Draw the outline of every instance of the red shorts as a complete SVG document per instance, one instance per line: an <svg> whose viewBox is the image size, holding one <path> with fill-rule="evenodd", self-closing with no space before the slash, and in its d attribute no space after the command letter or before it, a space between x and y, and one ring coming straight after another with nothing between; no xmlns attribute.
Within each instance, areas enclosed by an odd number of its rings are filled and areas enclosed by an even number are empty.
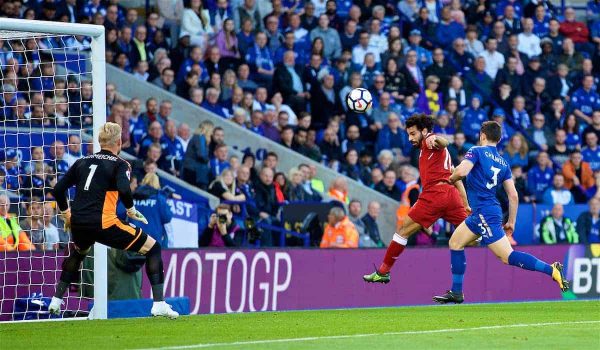
<svg viewBox="0 0 600 350"><path fill-rule="evenodd" d="M439 184L421 193L418 199L408 212L408 216L415 222L419 224L425 228L429 228L434 222L441 218L456 226L463 222L467 217L463 202L458 191L453 185L447 184Z"/></svg>

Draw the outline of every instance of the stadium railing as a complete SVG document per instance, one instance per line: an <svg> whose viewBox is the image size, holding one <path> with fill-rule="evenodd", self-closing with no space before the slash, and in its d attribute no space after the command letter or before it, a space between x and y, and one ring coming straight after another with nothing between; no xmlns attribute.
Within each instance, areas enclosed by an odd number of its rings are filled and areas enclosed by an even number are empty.
<svg viewBox="0 0 600 350"><path fill-rule="evenodd" d="M161 100L169 100L173 102L173 111L170 118L179 123L186 122L193 128L203 120L209 120L224 129L228 145L240 151L250 151L259 157L269 151L277 153L279 157L278 170L286 171L303 163L317 166L318 172L317 177L327 185L335 178L344 177L348 183L350 197L356 197L362 199L364 208L369 201L378 201L381 205L381 214L379 224L383 241L389 241L395 231L397 202L382 194L361 184L356 181L342 175L337 172L265 138L258 135L199 107L186 100L149 83L140 81L129 74L111 65L107 65L107 81L116 85L120 93L127 96L136 96L143 101L151 97Z"/></svg>

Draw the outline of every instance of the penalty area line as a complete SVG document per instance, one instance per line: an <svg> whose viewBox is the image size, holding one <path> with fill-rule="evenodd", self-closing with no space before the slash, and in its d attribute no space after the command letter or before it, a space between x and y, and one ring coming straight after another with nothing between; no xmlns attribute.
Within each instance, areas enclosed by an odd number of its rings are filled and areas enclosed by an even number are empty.
<svg viewBox="0 0 600 350"><path fill-rule="evenodd" d="M585 321L567 321L561 322L531 323L485 326L465 328L456 328L425 330L407 331L374 333L342 335L305 337L297 338L271 339L248 341L242 341L223 343L205 343L177 346L170 346L149 348L137 349L135 350L178 350L238 346L268 344L287 343L326 340L330 340L359 338L381 336L414 335L442 333L450 333L471 331L501 329L548 326L586 324L600 324L600 320L589 320Z"/></svg>

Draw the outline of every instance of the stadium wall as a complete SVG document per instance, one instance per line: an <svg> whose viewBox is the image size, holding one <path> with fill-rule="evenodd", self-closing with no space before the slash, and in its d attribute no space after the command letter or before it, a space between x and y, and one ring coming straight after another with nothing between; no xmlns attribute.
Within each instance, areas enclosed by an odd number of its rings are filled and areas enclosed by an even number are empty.
<svg viewBox="0 0 600 350"><path fill-rule="evenodd" d="M342 175L326 167L263 137L232 123L193 104L152 84L135 79L132 75L112 66L107 64L107 81L114 84L120 94L130 97L134 96L139 98L143 101L150 97L154 97L159 100L172 100L173 106L172 119L178 123L187 122L193 130L201 120L210 120L216 125L224 128L228 145L237 150L243 152L250 151L261 161L268 151L275 151L279 157L278 169L285 172L301 163L314 164L318 169L318 176L327 186L333 179ZM395 230L395 220L398 203L390 198L347 177L350 197L360 199L363 203L364 210L366 210L368 202L375 200L381 204L382 215L379 220L380 231L384 242L389 242Z"/></svg>
<svg viewBox="0 0 600 350"><path fill-rule="evenodd" d="M392 273L392 282L386 286L363 283L361 275L372 271L372 263L379 260L384 252L380 249L340 250L302 249L236 250L212 249L175 249L163 251L166 277L165 297L185 296L189 298L192 314L287 310L370 307L431 304L431 296L450 287L449 254L446 248L411 248L406 251ZM532 246L519 248L548 261L562 261L566 267L568 280L572 281L572 291L562 294L554 283L545 275L502 265L486 248L467 248L467 271L465 279L465 295L468 302L489 302L551 300L587 298L600 298L600 244L586 246L582 245ZM10 315L14 306L12 301L17 297L26 297L33 293L41 293L45 296L52 295L61 260L52 252L6 253L0 267L0 306L3 316ZM150 288L144 277L143 296L150 298ZM68 308L77 309L76 299L70 298ZM8 319L0 316L0 321Z"/></svg>
<svg viewBox="0 0 600 350"><path fill-rule="evenodd" d="M448 289L451 283L448 249L442 248L415 248L406 251L392 273L392 282L387 285L366 284L362 280L362 274L371 272L373 262L379 261L384 252L379 249L345 250L290 249L286 250L168 250L163 253L166 275L165 296L189 296L192 314L287 310L368 307L431 304L431 297ZM573 292L563 294L548 276L504 265L486 248L471 248L467 250L468 265L465 281L465 295L468 302L487 302L553 300L581 298L596 298L600 296L600 244L591 246L577 245L519 247L547 261L562 261L567 269L567 278L574 281ZM150 288L145 280L143 295L150 298Z"/></svg>

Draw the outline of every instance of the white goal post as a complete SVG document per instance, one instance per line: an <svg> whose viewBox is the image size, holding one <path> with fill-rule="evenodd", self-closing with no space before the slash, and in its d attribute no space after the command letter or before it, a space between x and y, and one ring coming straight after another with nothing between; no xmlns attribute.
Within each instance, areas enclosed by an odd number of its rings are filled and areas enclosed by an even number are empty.
<svg viewBox="0 0 600 350"><path fill-rule="evenodd" d="M36 43L42 38L50 38L56 42L66 42L66 38L77 39L69 41L77 43L78 38L85 37L90 44L91 50L86 49L86 65L91 63L91 71L86 71L86 76L91 72L92 103L92 110L93 148L94 152L101 151L97 139L100 127L106 122L106 74L105 51L105 30L103 26L93 25L1 18L0 23L0 40L11 43L20 40L24 42L30 39L36 39ZM89 317L96 319L107 319L107 247L96 243L94 247L94 288L94 306ZM60 273L60 265L54 267L52 280L44 281L45 284L55 283ZM69 49L68 45L62 45L61 50L66 54ZM53 47L45 47L39 50L52 51ZM40 79L45 78L42 72ZM5 139L4 147L8 146ZM73 64L82 64L77 61ZM16 284L23 283L18 280Z"/></svg>

